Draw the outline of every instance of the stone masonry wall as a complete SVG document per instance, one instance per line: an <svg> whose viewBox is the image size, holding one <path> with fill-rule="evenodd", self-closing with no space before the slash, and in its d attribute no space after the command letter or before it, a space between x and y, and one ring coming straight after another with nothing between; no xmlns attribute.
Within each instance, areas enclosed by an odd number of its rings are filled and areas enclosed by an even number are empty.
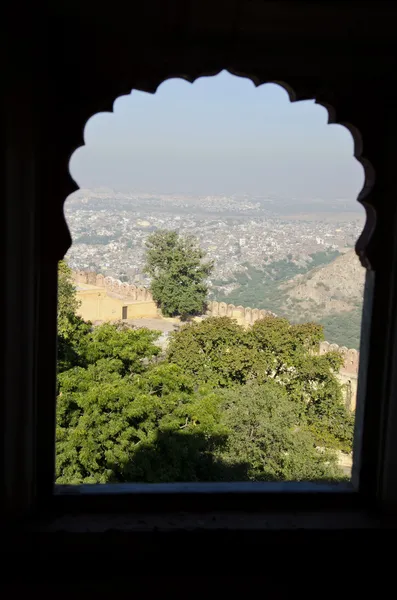
<svg viewBox="0 0 397 600"><path fill-rule="evenodd" d="M265 310L256 309L252 309L248 307L238 306L231 304L223 303L225 302L209 301L207 307L207 315L212 316L228 316L236 319L239 323L248 325L252 324L259 319L269 316L276 316L273 312Z"/></svg>
<svg viewBox="0 0 397 600"><path fill-rule="evenodd" d="M132 285L110 277L105 277L102 275L87 271L77 271L73 273L73 280L77 283L87 284L105 288L108 292L113 293L126 298L132 301L153 301L152 295L148 289L144 287Z"/></svg>
<svg viewBox="0 0 397 600"><path fill-rule="evenodd" d="M359 351L355 349L349 349L344 346L339 346L336 344L331 344L326 341L320 343L319 353L324 354L330 351L335 351L341 353L344 359L344 363L341 368L341 373L347 375L358 376L359 363Z"/></svg>

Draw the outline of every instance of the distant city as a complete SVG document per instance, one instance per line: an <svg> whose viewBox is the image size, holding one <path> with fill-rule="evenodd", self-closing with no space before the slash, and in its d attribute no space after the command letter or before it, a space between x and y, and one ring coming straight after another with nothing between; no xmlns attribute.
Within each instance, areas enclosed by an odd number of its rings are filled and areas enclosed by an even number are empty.
<svg viewBox="0 0 397 600"><path fill-rule="evenodd" d="M116 278L127 283L150 287L150 278L144 273L145 241L150 233L159 229L175 230L182 235L194 235L215 265L209 284L209 299L269 310L294 322L314 320L323 325L327 341L358 349L363 295L364 273L352 249L364 226L364 211L358 203L341 199L331 202L312 198L304 202L273 196L223 195L203 196L183 194L167 194L117 191L108 189L81 189L68 198L65 207L65 213L74 243L65 257L73 270L87 270Z"/></svg>
<svg viewBox="0 0 397 600"><path fill-rule="evenodd" d="M149 284L148 278L142 273L145 253L144 241L150 233L158 228L173 229L185 235L194 235L215 263L214 279L227 281L237 272L245 272L247 263L258 269L275 261L287 260L301 267L310 264L312 255L324 251L334 251L343 252L353 247L363 227L364 217L362 208L358 204L342 200L331 203L314 200L304 204L290 199L240 196L206 196L129 193L98 189L94 190L79 190L68 199L65 207L66 217L73 239L73 244L66 258L73 269L88 269L132 283Z"/></svg>

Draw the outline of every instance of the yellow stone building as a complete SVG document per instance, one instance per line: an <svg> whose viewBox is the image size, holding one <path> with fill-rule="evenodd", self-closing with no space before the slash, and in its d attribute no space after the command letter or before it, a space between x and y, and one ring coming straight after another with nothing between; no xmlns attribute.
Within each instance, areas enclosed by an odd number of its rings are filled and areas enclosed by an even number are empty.
<svg viewBox="0 0 397 600"><path fill-rule="evenodd" d="M77 299L81 302L78 312L85 320L96 321L114 321L124 319L151 318L159 318L157 307L155 303L152 299L140 300L135 300L110 291L103 287L87 283L76 282L76 291Z"/></svg>

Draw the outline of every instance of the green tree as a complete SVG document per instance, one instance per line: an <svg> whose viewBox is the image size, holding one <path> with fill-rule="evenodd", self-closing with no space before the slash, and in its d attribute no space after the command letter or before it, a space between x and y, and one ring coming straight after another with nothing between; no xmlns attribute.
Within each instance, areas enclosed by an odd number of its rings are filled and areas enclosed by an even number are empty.
<svg viewBox="0 0 397 600"><path fill-rule="evenodd" d="M58 266L58 306L57 325L58 337L57 341L58 347L58 373L82 363L81 362L83 351L86 341L86 336L90 333L92 328L90 322L86 322L76 314L80 302L77 300L75 287L72 280L72 272L65 261L61 260Z"/></svg>
<svg viewBox="0 0 397 600"><path fill-rule="evenodd" d="M160 230L150 235L146 243L147 250L146 257L145 272L151 276L151 290L153 297L165 316L180 316L185 319L190 316L201 314L205 311L205 306L208 290L206 280L212 271L213 263L209 261L204 261L206 254L198 245L195 237L180 237L176 231Z"/></svg>
<svg viewBox="0 0 397 600"><path fill-rule="evenodd" d="M315 480L340 478L341 473L336 464L336 455L330 451L320 451L316 446L314 438L301 421L297 404L289 399L286 389L271 380L262 385L254 384L223 392L224 402L224 410L222 416L223 423L229 432L226 448L222 453L223 462L236 466L236 473L246 474L246 478L257 481L299 480Z"/></svg>
<svg viewBox="0 0 397 600"><path fill-rule="evenodd" d="M339 353L329 352L321 356L316 354L315 349L323 336L322 327L312 323L292 325L284 318L269 317L256 321L252 327L246 330L228 317L210 317L199 323L188 323L172 334L167 353L167 360L178 365L198 382L207 383L215 387L231 387L252 382L260 384L273 380L285 389L290 399L294 401L303 421L308 422L319 444L326 441L328 445L346 450L351 448L353 429L353 418L343 404L342 387L335 376L343 361Z"/></svg>
<svg viewBox="0 0 397 600"><path fill-rule="evenodd" d="M215 387L229 387L235 384L244 384L248 379L252 370L253 352L253 343L248 334L236 321L228 317L209 317L200 322L185 323L178 331L172 333L167 351L167 359L181 367L184 371L201 383L209 383Z"/></svg>
<svg viewBox="0 0 397 600"><path fill-rule="evenodd" d="M123 377L124 367L119 359L101 359L85 368L77 367L61 374L57 416L57 483L97 483L135 481L149 482L241 480L286 480L332 479L340 474L335 465L335 455L330 451L322 452L316 449L314 437L301 421L296 403L289 399L285 390L273 381L262 385L254 384L223 390L200 387L177 366L163 363L150 366L144 373Z"/></svg>
<svg viewBox="0 0 397 600"><path fill-rule="evenodd" d="M84 361L85 365L93 364L102 359L113 360L115 359L121 362L122 368L120 371L121 376L143 372L145 369L145 365L160 353L160 348L154 343L158 338L161 332L149 330L145 328L134 329L121 322L117 323L105 323L98 327L93 328L86 340L84 351Z"/></svg>
<svg viewBox="0 0 397 600"><path fill-rule="evenodd" d="M72 280L72 272L65 260L61 260L58 264L58 332L60 335L67 336L73 328L72 325L79 303L76 297L75 287Z"/></svg>
<svg viewBox="0 0 397 600"><path fill-rule="evenodd" d="M57 483L94 483L136 481L183 481L216 478L210 467L216 463L213 451L217 446L222 427L220 423L219 408L220 401L212 391L195 390L194 382L175 365L163 364L150 366L145 373L123 377L124 367L121 360L108 358L99 360L85 368L78 367L60 374L60 390L57 406Z"/></svg>
<svg viewBox="0 0 397 600"><path fill-rule="evenodd" d="M139 405L133 403L139 390L138 375L146 369L145 364L150 362L160 349L153 343L160 334L146 329L130 330L123 325L106 323L91 330L86 337L84 346L80 346L79 364L58 374L57 425L57 480L61 483L102 483L108 481L123 481L122 472L132 455L134 448L144 432L140 430L137 409ZM146 418L146 412L141 408L141 419Z"/></svg>
<svg viewBox="0 0 397 600"><path fill-rule="evenodd" d="M253 360L256 381L261 382L273 378L284 386L288 394L300 407L302 418L306 419L319 445L337 448L347 451L351 450L353 437L354 415L344 406L343 399L342 386L337 379L336 375L343 363L342 355L334 351L319 356L316 351L320 341L324 339L323 329L321 325L310 323L292 325L285 319L269 317L256 322L249 331L255 341L256 356Z"/></svg>

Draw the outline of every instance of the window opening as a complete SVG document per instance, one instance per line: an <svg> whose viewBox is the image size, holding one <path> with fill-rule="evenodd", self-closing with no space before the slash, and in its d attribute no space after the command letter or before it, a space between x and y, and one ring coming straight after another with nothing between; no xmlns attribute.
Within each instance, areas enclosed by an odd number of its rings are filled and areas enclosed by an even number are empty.
<svg viewBox="0 0 397 600"><path fill-rule="evenodd" d="M356 199L363 185L363 168L353 155L353 139L346 127L328 124L328 111L313 101L291 103L284 88L268 83L256 89L250 81L223 72L215 77L198 79L193 85L181 80L166 80L154 95L135 91L116 100L113 113L99 113L86 124L84 145L71 158L71 173L81 188L66 201L65 212L74 243L60 266L58 331L59 337L57 420L57 483L208 481L342 481L350 478L358 375L360 327L365 273L353 249L364 225L364 210Z"/></svg>

